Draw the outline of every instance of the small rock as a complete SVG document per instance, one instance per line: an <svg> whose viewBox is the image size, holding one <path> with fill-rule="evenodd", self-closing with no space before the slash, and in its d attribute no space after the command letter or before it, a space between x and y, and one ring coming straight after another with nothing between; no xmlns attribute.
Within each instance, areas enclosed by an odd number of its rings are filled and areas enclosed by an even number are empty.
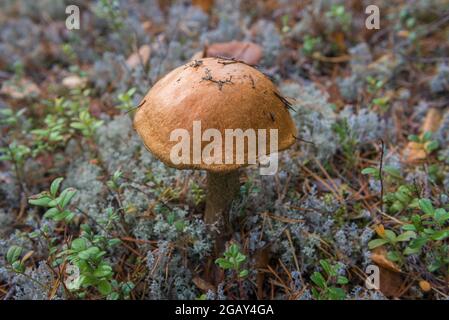
<svg viewBox="0 0 449 320"><path fill-rule="evenodd" d="M87 80L86 78L82 78L77 75L71 75L66 77L62 80L62 84L66 87L70 89L79 88L81 88L85 86L87 82Z"/></svg>

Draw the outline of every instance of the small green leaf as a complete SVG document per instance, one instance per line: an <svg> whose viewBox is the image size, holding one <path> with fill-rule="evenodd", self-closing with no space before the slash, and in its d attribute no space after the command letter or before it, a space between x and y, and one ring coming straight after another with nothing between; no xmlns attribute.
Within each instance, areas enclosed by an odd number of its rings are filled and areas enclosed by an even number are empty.
<svg viewBox="0 0 449 320"><path fill-rule="evenodd" d="M45 191L41 193L36 195L31 196L28 201L30 203L28 204L39 206L48 207L50 202L52 201L52 198L51 198L49 193Z"/></svg>
<svg viewBox="0 0 449 320"><path fill-rule="evenodd" d="M431 131L427 131L423 134L422 139L422 141L429 141L432 137L432 133Z"/></svg>
<svg viewBox="0 0 449 320"><path fill-rule="evenodd" d="M239 253L239 249L237 245L236 244L232 244L229 248L229 250L228 251L232 254L230 255L235 256Z"/></svg>
<svg viewBox="0 0 449 320"><path fill-rule="evenodd" d="M436 232L431 235L432 240L434 240L438 241L443 240L449 237L449 230L441 230Z"/></svg>
<svg viewBox="0 0 449 320"><path fill-rule="evenodd" d="M236 257L236 262L239 264L243 263L246 259L246 256L239 252Z"/></svg>
<svg viewBox="0 0 449 320"><path fill-rule="evenodd" d="M12 263L12 267L14 270L15 271L20 273L24 272L25 268L23 264L19 261L17 260Z"/></svg>
<svg viewBox="0 0 449 320"><path fill-rule="evenodd" d="M97 286L98 291L103 295L106 296L110 294L112 290L112 287L109 281L105 280L103 280L99 282Z"/></svg>
<svg viewBox="0 0 449 320"><path fill-rule="evenodd" d="M87 260L93 257L95 257L99 252L100 254L100 249L97 247L91 247L77 254L80 259Z"/></svg>
<svg viewBox="0 0 449 320"><path fill-rule="evenodd" d="M397 179L401 179L402 178L400 170L395 167L391 166L385 166L384 169L385 172L389 175Z"/></svg>
<svg viewBox="0 0 449 320"><path fill-rule="evenodd" d="M416 229L415 225L411 224L407 224L402 226L402 230L407 231L416 231Z"/></svg>
<svg viewBox="0 0 449 320"><path fill-rule="evenodd" d="M53 220L58 222L59 221L65 220L71 212L66 210L65 211L59 212L52 217Z"/></svg>
<svg viewBox="0 0 449 320"><path fill-rule="evenodd" d="M106 264L102 264L94 271L93 275L98 278L105 277L112 275L112 267Z"/></svg>
<svg viewBox="0 0 449 320"><path fill-rule="evenodd" d="M376 176L379 175L379 169L372 167L367 167L369 168L364 168L361 172L362 174L367 175L372 175Z"/></svg>
<svg viewBox="0 0 449 320"><path fill-rule="evenodd" d="M62 177L58 177L60 178L55 179L52 183L50 187L50 192L53 197L56 197L56 195L59 189L60 185L64 178Z"/></svg>
<svg viewBox="0 0 449 320"><path fill-rule="evenodd" d="M79 122L74 122L70 124L71 127L78 130L82 130L85 129L85 125L83 123Z"/></svg>
<svg viewBox="0 0 449 320"><path fill-rule="evenodd" d="M6 260L11 264L12 264L18 260L23 251L23 248L15 245L12 245L8 250L6 256Z"/></svg>
<svg viewBox="0 0 449 320"><path fill-rule="evenodd" d="M449 212L446 212L446 210L442 208L440 208L435 210L434 217L435 221L437 221L440 225L449 219Z"/></svg>
<svg viewBox="0 0 449 320"><path fill-rule="evenodd" d="M383 239L377 239L370 241L368 244L369 249L373 249L381 246L389 242L387 241L389 240Z"/></svg>
<svg viewBox="0 0 449 320"><path fill-rule="evenodd" d="M116 238L108 240L108 245L111 247L113 247L121 243L123 241L119 240L121 239Z"/></svg>
<svg viewBox="0 0 449 320"><path fill-rule="evenodd" d="M410 248L421 250L421 248L430 240L426 237L419 237L417 238L412 240L409 245Z"/></svg>
<svg viewBox="0 0 449 320"><path fill-rule="evenodd" d="M434 209L432 204L430 200L425 198L424 199L420 199L419 202L420 209L426 214L433 216L434 212Z"/></svg>
<svg viewBox="0 0 449 320"><path fill-rule="evenodd" d="M393 243L397 241L397 238L395 233L391 230L385 230L385 236L388 241Z"/></svg>
<svg viewBox="0 0 449 320"><path fill-rule="evenodd" d="M73 240L71 244L71 249L75 251L80 252L87 249L87 243L86 239L82 238L78 238L74 240Z"/></svg>
<svg viewBox="0 0 449 320"><path fill-rule="evenodd" d="M65 208L69 203L73 197L77 192L77 190L73 188L67 188L62 192L60 196L61 200L60 199L59 203L62 208Z"/></svg>
<svg viewBox="0 0 449 320"><path fill-rule="evenodd" d="M439 269L440 269L442 265L441 266L441 262L437 261L433 261L428 267L428 269L430 272L434 272Z"/></svg>
<svg viewBox="0 0 449 320"><path fill-rule="evenodd" d="M108 295L107 299L110 300L118 300L120 296L119 295L117 292L112 292L112 293Z"/></svg>
<svg viewBox="0 0 449 320"><path fill-rule="evenodd" d="M233 266L231 262L223 258L220 258L216 259L215 263L221 267L219 268L226 269L231 269Z"/></svg>
<svg viewBox="0 0 449 320"><path fill-rule="evenodd" d="M412 134L414 135L409 135L408 138L408 140L413 142L420 143L420 139L419 136Z"/></svg>
<svg viewBox="0 0 449 320"><path fill-rule="evenodd" d="M412 231L407 231L399 235L396 239L396 241L401 242L409 241L410 240L414 238L416 238L416 233Z"/></svg>
<svg viewBox="0 0 449 320"><path fill-rule="evenodd" d="M329 288L329 298L335 300L341 300L345 299L346 295L345 291L343 289L339 288L338 288L333 287Z"/></svg>
<svg viewBox="0 0 449 320"><path fill-rule="evenodd" d="M175 221L174 225L175 227L178 232L183 232L185 228L185 222L182 220L178 220L176 221Z"/></svg>
<svg viewBox="0 0 449 320"><path fill-rule="evenodd" d="M404 209L404 205L403 203L399 201L395 201L391 207L390 208L391 212L395 212L394 213L402 211Z"/></svg>
<svg viewBox="0 0 449 320"><path fill-rule="evenodd" d="M44 217L45 218L49 219L53 219L59 212L59 209L57 208L51 208L45 212Z"/></svg>
<svg viewBox="0 0 449 320"><path fill-rule="evenodd" d="M416 248L406 247L403 253L405 254L403 255L407 255L418 254L421 250L420 248Z"/></svg>
<svg viewBox="0 0 449 320"><path fill-rule="evenodd" d="M40 232L38 231L34 231L30 233L29 236L30 238L34 239L40 236Z"/></svg>
<svg viewBox="0 0 449 320"><path fill-rule="evenodd" d="M400 259L399 255L395 252L394 251L391 251L387 252L387 258L391 261L395 262L400 260Z"/></svg>
<svg viewBox="0 0 449 320"><path fill-rule="evenodd" d="M430 153L438 149L439 148L439 144L438 141L434 140L432 141L430 141L425 144L425 150L428 152L426 153Z"/></svg>
<svg viewBox="0 0 449 320"><path fill-rule="evenodd" d="M414 209L420 208L419 207L419 199L417 198L413 198L411 202L408 205L409 208Z"/></svg>
<svg viewBox="0 0 449 320"><path fill-rule="evenodd" d="M246 277L248 275L249 271L247 269L243 269L245 270L240 271L239 276L241 278Z"/></svg>
<svg viewBox="0 0 449 320"><path fill-rule="evenodd" d="M395 192L395 195L398 200L405 204L409 202L410 201L410 197L408 193L397 191L399 192Z"/></svg>
<svg viewBox="0 0 449 320"><path fill-rule="evenodd" d="M330 264L327 260L320 260L319 262L323 269L326 273L328 275L332 276L333 273L332 268Z"/></svg>
<svg viewBox="0 0 449 320"><path fill-rule="evenodd" d="M314 272L312 276L311 275L311 280L318 286L323 289L327 288L326 287L326 282L324 278L321 273L317 272Z"/></svg>
<svg viewBox="0 0 449 320"><path fill-rule="evenodd" d="M347 284L349 282L347 278L343 276L338 276L337 279L337 283L343 285Z"/></svg>

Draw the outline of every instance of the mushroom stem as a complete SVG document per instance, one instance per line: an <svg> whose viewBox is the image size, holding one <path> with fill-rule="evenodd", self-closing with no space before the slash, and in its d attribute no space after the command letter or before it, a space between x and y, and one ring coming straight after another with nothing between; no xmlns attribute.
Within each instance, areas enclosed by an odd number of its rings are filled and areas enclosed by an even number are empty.
<svg viewBox="0 0 449 320"><path fill-rule="evenodd" d="M239 179L239 171L235 170L227 173L215 173L207 171L207 190L206 207L204 219L206 224L209 225L216 224L216 228L213 234L215 241L215 254L217 255L221 254L224 250L225 243L229 238L232 232L232 229L229 218L229 212L232 201L238 193L240 188Z"/></svg>

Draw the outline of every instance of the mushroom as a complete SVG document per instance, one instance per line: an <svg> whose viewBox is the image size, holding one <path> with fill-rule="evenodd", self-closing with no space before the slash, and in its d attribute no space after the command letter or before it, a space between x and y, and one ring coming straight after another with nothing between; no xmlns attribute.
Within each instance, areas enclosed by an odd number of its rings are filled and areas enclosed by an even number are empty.
<svg viewBox="0 0 449 320"><path fill-rule="evenodd" d="M239 191L239 169L250 164L247 157L249 150L246 145L244 149L244 163L236 163L236 148L233 148L232 163L226 163L224 157L214 151L209 159L203 157L198 161L185 161L180 163L172 159L172 151L179 143L179 139L170 139L174 131L181 129L195 140L195 121L200 121L202 133L209 129L215 129L214 133L220 133L221 137L226 137L226 129L258 130L263 129L277 129L278 137L277 151L281 151L291 146L295 141L296 128L288 110L290 106L287 100L280 95L271 80L263 73L241 61L218 58L206 58L190 62L173 70L157 82L144 97L134 117L134 126L146 146L153 154L167 165L179 169L207 170L207 190L204 220L207 225L213 225L212 232L215 239L216 254L220 254L232 232L229 220L229 210L232 202ZM195 153L202 155L211 140L189 143L187 147L188 159L194 160ZM266 155L269 155L268 148L270 139L266 139ZM220 149L226 154L225 143L221 143ZM211 159L218 160L211 163Z"/></svg>

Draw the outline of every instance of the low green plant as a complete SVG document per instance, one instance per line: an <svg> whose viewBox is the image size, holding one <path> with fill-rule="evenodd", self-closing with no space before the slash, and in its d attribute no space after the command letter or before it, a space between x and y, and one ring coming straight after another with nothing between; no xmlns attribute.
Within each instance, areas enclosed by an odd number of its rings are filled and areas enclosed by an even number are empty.
<svg viewBox="0 0 449 320"><path fill-rule="evenodd" d="M201 203L204 202L205 196L206 196L204 191L196 182L192 181L190 184L190 189L193 196L193 199L196 206L197 206Z"/></svg>
<svg viewBox="0 0 449 320"><path fill-rule="evenodd" d="M354 153L355 153L357 145L357 140L352 131L346 119L342 119L334 124L332 129L337 135L339 139L340 147L345 158L351 166L355 165L354 161L355 161Z"/></svg>
<svg viewBox="0 0 449 320"><path fill-rule="evenodd" d="M393 191L387 192L384 196L384 201L386 205L386 210L390 213L397 213L407 209L414 209L418 207L419 194L415 185L405 183L400 172L397 168L390 166L386 166L382 168L384 181L386 184L393 185L394 187ZM368 167L361 171L362 174L370 176L376 180L380 180L381 177L380 168Z"/></svg>
<svg viewBox="0 0 449 320"><path fill-rule="evenodd" d="M387 211L390 213L397 213L407 209L414 209L418 207L418 193L415 186L410 184L402 184L395 190L397 191L390 192L386 194L384 200L387 206Z"/></svg>
<svg viewBox="0 0 449 320"><path fill-rule="evenodd" d="M97 119L91 115L88 111L89 110L84 110L79 113L79 114L70 125L73 128L81 132L82 135L87 138L91 138L99 127L103 124L103 121Z"/></svg>
<svg viewBox="0 0 449 320"><path fill-rule="evenodd" d="M304 54L310 56L322 46L322 38L320 37L316 37L309 35L307 35L304 37L302 50L303 50Z"/></svg>
<svg viewBox="0 0 449 320"><path fill-rule="evenodd" d="M43 217L49 219L56 221L60 221L71 222L75 215L76 214L67 208L74 195L76 194L77 190L73 188L68 188L59 193L59 189L63 178L61 177L54 180L51 185L49 191L44 191L38 194L34 195L30 197L28 202L32 205L34 205L48 208Z"/></svg>
<svg viewBox="0 0 449 320"><path fill-rule="evenodd" d="M398 235L393 231L388 229L386 230L381 229L383 230L377 233L379 238L373 240L368 243L368 248L373 249L388 244L390 248L387 253L387 258L394 262L399 262L403 263L403 256L401 253L401 248L399 244L402 242L407 242L416 237L416 233L412 231L407 231L403 232Z"/></svg>
<svg viewBox="0 0 449 320"><path fill-rule="evenodd" d="M19 144L18 142L14 141L6 147L4 147L0 148L0 161L9 161L15 164L17 167L22 168L27 158L31 153L31 149L25 145Z"/></svg>
<svg viewBox="0 0 449 320"><path fill-rule="evenodd" d="M117 238L109 238L101 234L96 234L88 224L81 225L81 233L80 237L73 240L68 249L61 252L59 256L66 258L70 264L71 268L75 270L74 275L66 284L67 288L72 291L77 293L82 297L86 293L84 289L92 287L96 288L101 295L106 296L111 299L117 299L124 296L127 297L134 286L133 282L119 283L111 278L114 274L112 267L105 258L108 249L113 248L122 242Z"/></svg>
<svg viewBox="0 0 449 320"><path fill-rule="evenodd" d="M108 232L109 229L107 224L101 224L106 233L97 233L87 224L81 225L81 232L79 237L72 240L69 246L64 249L65 245L57 245L58 238L48 239L48 233L44 230L40 232L30 235L31 239L42 236L50 242L49 245L52 264L53 267L64 265L65 261L69 262L67 272L70 273L65 282L65 287L82 299L87 293L87 289L93 287L102 295L110 299L127 298L135 285L131 282L120 283L113 279L114 273L111 266L105 257L108 250L120 244L122 240L110 236ZM58 177L50 184L50 190L42 192L29 198L29 204L48 208L44 215L44 218L59 222L70 223L76 214L67 208L77 191L75 188L67 188L59 192L63 177ZM9 260L18 272L22 269L21 264L16 261L21 252L18 248L10 248ZM111 223L116 220L112 217L114 213L113 211L107 216Z"/></svg>
<svg viewBox="0 0 449 320"><path fill-rule="evenodd" d="M6 147L0 148L0 161L8 161L13 164L17 180L18 180L20 185L24 188L24 168L25 162L31 155L32 151L28 146L21 144L16 141L14 141Z"/></svg>
<svg viewBox="0 0 449 320"><path fill-rule="evenodd" d="M241 278L246 277L249 273L247 269L242 268L243 264L245 263L247 259L245 255L241 252L237 244L233 243L227 249L224 253L224 257L216 259L215 263L221 268L225 270L233 270L238 277Z"/></svg>
<svg viewBox="0 0 449 320"><path fill-rule="evenodd" d="M330 10L325 13L326 17L330 19L334 19L339 25L343 31L348 32L350 29L351 25L352 17L350 12L346 11L344 5L338 4L333 4Z"/></svg>
<svg viewBox="0 0 449 320"><path fill-rule="evenodd" d="M19 246L13 245L8 250L6 256L6 262L11 266L13 271L17 273L22 273L25 271L25 267L23 262L20 258L23 252L23 248Z"/></svg>
<svg viewBox="0 0 449 320"><path fill-rule="evenodd" d="M131 110L135 107L133 103L133 97L136 92L136 88L133 87L125 92L118 95L118 99L120 103L117 107L119 109L124 112L127 112Z"/></svg>
<svg viewBox="0 0 449 320"><path fill-rule="evenodd" d="M411 232L415 232L417 235L408 245L404 251L404 255L420 254L425 246L428 246L430 250L434 252L433 256L434 258L432 262L428 265L428 269L432 272L449 265L449 246L444 242L449 236L449 230L448 226L449 218L449 212L443 208L439 208L435 209L429 199L419 199L419 207L424 214L412 216L410 223L403 226L402 229L407 230Z"/></svg>
<svg viewBox="0 0 449 320"><path fill-rule="evenodd" d="M45 127L32 130L31 132L33 135L33 140L34 144L32 148L33 156L37 156L39 154L43 152L53 152L56 148L64 146L66 141L71 136L67 129L66 120L55 115L50 114L45 117L44 124L45 122Z"/></svg>
<svg viewBox="0 0 449 320"><path fill-rule="evenodd" d="M104 258L106 252L83 236L72 241L70 248L60 254L66 256L72 268L74 267L76 271L74 278L70 281L66 281L66 285L69 290L74 291L93 286L104 296L111 294L112 290L111 280L113 275L113 271L111 266Z"/></svg>
<svg viewBox="0 0 449 320"><path fill-rule="evenodd" d="M20 120L20 117L25 113L26 109L24 108L21 109L16 112L11 108L2 108L4 109L0 109L0 125L4 125L13 126L18 124Z"/></svg>
<svg viewBox="0 0 449 320"><path fill-rule="evenodd" d="M314 298L320 300L341 300L345 299L346 295L345 291L341 288L336 286L344 285L348 283L348 279L345 277L339 274L339 268L338 264L332 264L327 260L320 260L320 264L324 272L324 273L318 271L314 272L310 278L316 286L312 287L312 293Z"/></svg>
<svg viewBox="0 0 449 320"><path fill-rule="evenodd" d="M113 191L117 192L121 189L120 188L123 172L120 170L116 170L112 176L111 179L106 182L106 185Z"/></svg>
<svg viewBox="0 0 449 320"><path fill-rule="evenodd" d="M366 80L367 87L367 91L372 94L374 94L376 93L384 87L385 83L386 82L373 76L367 76L365 80Z"/></svg>
<svg viewBox="0 0 449 320"><path fill-rule="evenodd" d="M389 106L390 98L391 97L386 96L375 98L372 101L372 105L377 106L379 107L381 112L384 113L388 110Z"/></svg>
<svg viewBox="0 0 449 320"><path fill-rule="evenodd" d="M123 28L125 24L123 10L120 10L120 2L117 0L100 0L94 8L94 13L100 18L105 19L111 28L115 31L119 31Z"/></svg>
<svg viewBox="0 0 449 320"><path fill-rule="evenodd" d="M25 252L24 248L16 245L12 245L8 250L5 257L6 261L6 268L15 273L21 275L25 277L39 286L44 290L48 290L45 285L40 282L26 273L25 263L32 255L34 251L29 251L25 254L22 254Z"/></svg>
<svg viewBox="0 0 449 320"><path fill-rule="evenodd" d="M381 232L377 232L379 238L370 241L368 245L370 249L385 245L388 249L387 258L395 262L399 262L403 264L405 260L404 257L410 255L420 255L425 252L430 254L432 258L431 262L427 266L429 271L433 272L449 265L449 249L448 245L445 241L449 236L449 230L448 226L449 218L449 212L443 208L439 208L435 209L430 200L426 198L418 200L419 213L413 214L401 228L401 232L398 236L394 231L386 229ZM405 244L400 247L400 243Z"/></svg>

